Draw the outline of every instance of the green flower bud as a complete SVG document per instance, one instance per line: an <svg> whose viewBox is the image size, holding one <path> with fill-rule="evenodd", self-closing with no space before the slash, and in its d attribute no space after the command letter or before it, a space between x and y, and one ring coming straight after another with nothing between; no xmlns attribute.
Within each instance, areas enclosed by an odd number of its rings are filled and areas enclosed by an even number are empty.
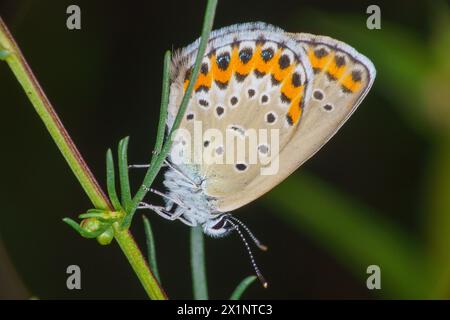
<svg viewBox="0 0 450 320"><path fill-rule="evenodd" d="M85 230L89 232L94 232L98 230L100 228L101 224L99 220L95 218L89 218L84 220L83 220L80 225Z"/></svg>
<svg viewBox="0 0 450 320"><path fill-rule="evenodd" d="M114 231L112 227L109 227L107 230L97 237L97 240L100 245L109 245L112 241L114 237Z"/></svg>

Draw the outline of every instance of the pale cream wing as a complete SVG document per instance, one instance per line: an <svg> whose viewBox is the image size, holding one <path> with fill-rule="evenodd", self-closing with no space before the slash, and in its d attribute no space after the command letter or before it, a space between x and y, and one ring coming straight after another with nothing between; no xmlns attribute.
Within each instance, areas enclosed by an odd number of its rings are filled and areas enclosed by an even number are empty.
<svg viewBox="0 0 450 320"><path fill-rule="evenodd" d="M189 175L201 178L204 182L203 187L206 195L219 201L239 192L257 178L261 171L259 157L264 158L266 163L270 160L274 146L269 134L264 142L260 140L259 130L276 129L279 133L278 146L281 150L293 137L301 120L305 103L311 95L311 83L307 80L312 78L312 71L305 52L300 44L282 30L263 24L247 24L225 28L232 33L220 30L213 32L203 60L200 74L180 128L184 133L175 141L173 150L179 150L182 162L179 167ZM169 109L169 128L178 110L182 95L189 82L189 77L197 47L188 46L174 61ZM230 142L229 136L233 136L236 145L231 148L226 144ZM250 141L256 136L257 143L250 146ZM231 163L228 158L232 149L234 154ZM244 142L244 148L238 148L238 142ZM243 157L239 157L238 150L243 150ZM251 155L258 157L256 164ZM197 156L201 153L201 164ZM200 133L202 140L198 141ZM173 155L170 160L175 161Z"/></svg>
<svg viewBox="0 0 450 320"><path fill-rule="evenodd" d="M286 178L321 148L340 128L356 109L368 92L374 80L376 73L375 69L370 60L348 45L328 37L299 33L301 34L290 34L304 49L309 59L310 64L314 72L311 97L306 103L301 121L295 132L279 154L279 171L274 175L258 175L250 182L219 198L216 205L219 211L226 212L234 210L254 200L270 190ZM272 164L276 163L277 159L273 159Z"/></svg>

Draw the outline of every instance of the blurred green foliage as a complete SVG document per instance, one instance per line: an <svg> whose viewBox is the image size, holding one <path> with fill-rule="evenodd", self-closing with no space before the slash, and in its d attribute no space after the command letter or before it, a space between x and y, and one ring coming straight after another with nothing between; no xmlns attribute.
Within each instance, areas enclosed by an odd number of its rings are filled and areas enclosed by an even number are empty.
<svg viewBox="0 0 450 320"><path fill-rule="evenodd" d="M394 298L449 298L450 293L450 103L450 12L446 4L437 2L432 4L431 37L426 44L417 36L400 26L383 20L382 28L388 28L389 32L372 32L370 38L362 27L362 16L350 15L335 15L312 11L302 15L302 19L323 30L331 30L331 33L345 34L347 43L357 43L361 52L369 52L378 70L375 89L379 95L395 102L404 122L425 137L433 145L424 185L425 208L417 207L423 217L423 232L428 241L422 244L416 235L409 234L399 226L383 217L379 212L361 204L358 200L314 176L304 172L300 175L294 176L270 193L266 199L286 220L308 234L363 280L367 278L365 267L371 264L379 265L383 273L382 296ZM419 204L421 199L411 199ZM291 199L300 199L294 203Z"/></svg>

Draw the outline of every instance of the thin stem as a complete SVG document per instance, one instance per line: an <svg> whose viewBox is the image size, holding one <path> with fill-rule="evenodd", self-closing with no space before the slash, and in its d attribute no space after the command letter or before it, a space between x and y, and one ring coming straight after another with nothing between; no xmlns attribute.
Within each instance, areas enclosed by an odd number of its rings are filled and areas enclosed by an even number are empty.
<svg viewBox="0 0 450 320"><path fill-rule="evenodd" d="M16 78L23 88L33 106L44 123L53 139L88 196L96 208L106 210L113 210L110 202L101 188L67 132L57 114L42 89L27 63L13 37L0 16L0 49L8 51L5 60L9 66ZM133 238L128 231L120 231L115 225L115 238L142 284L151 299L163 299L167 297L148 267Z"/></svg>
<svg viewBox="0 0 450 320"><path fill-rule="evenodd" d="M169 100L170 84L170 73L171 57L171 53L168 49L165 54L164 58L163 77L163 82L161 99L160 114L158 125L157 137L154 149L154 154L159 156L164 140L164 136L166 124L167 114L167 108Z"/></svg>
<svg viewBox="0 0 450 320"><path fill-rule="evenodd" d="M183 98L178 112L167 139L163 145L160 154L155 158L155 160L146 173L141 187L133 198L128 215L129 219L131 219L135 212L138 205L144 198L160 169L172 145L172 138L176 129L178 128L184 115L186 109L199 73L202 60L204 55L214 19L215 12L217 5L217 0L208 0L203 25L200 43L193 70L188 87ZM167 112L167 105L161 104L161 112Z"/></svg>
<svg viewBox="0 0 450 320"><path fill-rule="evenodd" d="M155 243L153 234L150 222L144 215L143 217L144 229L145 231L147 248L148 260L150 266L156 278L158 279L159 283L161 283L161 279L159 275L158 267L157 263L156 254Z"/></svg>
<svg viewBox="0 0 450 320"><path fill-rule="evenodd" d="M170 51L166 51L164 58L163 73L162 95L160 109L160 115L158 124L157 135L152 157L142 186L138 191L135 197L131 200L127 209L128 213L122 223L122 228L127 229L131 224L132 219L135 213L137 206L143 199L148 190L147 185L150 186L160 169L162 163L160 158L165 159L161 155L161 150L163 145L166 122L170 88L170 75L171 55ZM151 172L151 177L147 178L147 177ZM146 179L150 180L150 182L146 183Z"/></svg>
<svg viewBox="0 0 450 320"><path fill-rule="evenodd" d="M156 300L164 300L168 298L165 293L160 286L159 283L151 272L142 253L138 247L131 234L128 230L121 230L121 229L118 223L114 224L115 237L120 247L126 256L132 267L139 279L144 288L151 299Z"/></svg>
<svg viewBox="0 0 450 320"><path fill-rule="evenodd" d="M208 300L208 295L207 282L205 261L204 244L204 235L203 231L201 227L193 227L190 234L191 254L191 267L193 286L193 292L195 300Z"/></svg>

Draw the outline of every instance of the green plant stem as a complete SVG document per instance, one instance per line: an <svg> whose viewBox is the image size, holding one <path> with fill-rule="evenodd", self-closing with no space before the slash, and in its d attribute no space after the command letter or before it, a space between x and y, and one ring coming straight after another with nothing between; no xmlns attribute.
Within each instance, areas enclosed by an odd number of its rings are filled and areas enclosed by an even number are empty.
<svg viewBox="0 0 450 320"><path fill-rule="evenodd" d="M51 104L28 65L13 37L0 16L0 50L6 50L10 53L4 59L21 85L38 114L81 185L95 207L104 210L112 210L111 204L76 147ZM128 231L120 231L115 225L115 238L142 284L151 299L163 299L167 297L164 292L153 275L132 236Z"/></svg>
<svg viewBox="0 0 450 320"><path fill-rule="evenodd" d="M209 0L207 4L203 25L200 44L198 50L193 70L188 87L184 95L178 112L166 141L165 142L162 147L161 152L152 162L145 176L141 187L137 192L132 201L130 208L129 217L133 216L138 205L142 201L149 189L160 169L171 148L173 135L181 122L188 104L192 92L199 73L202 60L204 55L214 19L215 12L217 5L217 0ZM161 112L166 112L167 106L162 103ZM159 146L161 142L157 141L157 146ZM162 139L161 134L158 138ZM164 89L165 84L163 84Z"/></svg>
<svg viewBox="0 0 450 320"><path fill-rule="evenodd" d="M164 300L168 298L165 293L160 286L159 283L151 272L147 264L145 259L137 245L132 236L128 230L122 230L117 222L114 225L115 237L120 247L126 256L136 274L147 293L149 297L154 300Z"/></svg>
<svg viewBox="0 0 450 320"><path fill-rule="evenodd" d="M195 300L207 300L208 298L207 282L205 262L204 245L204 236L203 231L201 227L193 227L190 234L191 250L191 267L193 286L193 292Z"/></svg>
<svg viewBox="0 0 450 320"><path fill-rule="evenodd" d="M160 115L158 124L158 128L154 151L155 156L160 154L163 143L167 117L167 107L169 102L170 84L170 75L171 55L171 51L166 51L164 58L163 73L163 79L162 84L163 82L161 97Z"/></svg>

